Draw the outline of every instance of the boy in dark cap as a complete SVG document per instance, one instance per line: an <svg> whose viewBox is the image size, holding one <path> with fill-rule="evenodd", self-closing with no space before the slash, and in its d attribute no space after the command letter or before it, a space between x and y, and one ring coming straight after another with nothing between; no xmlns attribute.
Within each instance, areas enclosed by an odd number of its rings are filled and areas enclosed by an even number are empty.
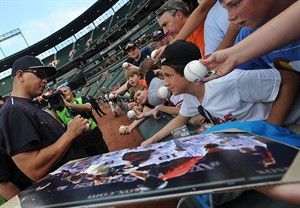
<svg viewBox="0 0 300 208"><path fill-rule="evenodd" d="M298 82L298 77L295 77L292 72L285 70L279 71L275 69L255 70L244 71L237 69L222 78L210 82L204 83L199 82L197 83L189 82L184 76L184 68L190 61L201 59L201 54L198 47L194 44L183 40L179 40L167 46L162 56L161 62L161 66L164 76L164 83L174 95L185 93L183 103L179 112L179 115L175 118L161 130L141 144L144 145L154 143L169 135L172 130L185 124L196 110L210 121L216 124L232 121L246 121L265 120L275 124L286 124L298 122L300 117L300 109L296 109L300 104L296 102L288 117L284 118L283 116L288 109L284 109L286 106L277 106L283 101L289 102L289 93L296 89ZM279 107L284 110L275 113L274 109ZM290 106L286 103L287 108Z"/></svg>
<svg viewBox="0 0 300 208"><path fill-rule="evenodd" d="M143 60L149 56L151 52L149 48L145 48L145 49L141 51L137 46L135 43L128 43L125 48L125 49L129 56L130 57L134 59L134 62L132 64L138 67Z"/></svg>

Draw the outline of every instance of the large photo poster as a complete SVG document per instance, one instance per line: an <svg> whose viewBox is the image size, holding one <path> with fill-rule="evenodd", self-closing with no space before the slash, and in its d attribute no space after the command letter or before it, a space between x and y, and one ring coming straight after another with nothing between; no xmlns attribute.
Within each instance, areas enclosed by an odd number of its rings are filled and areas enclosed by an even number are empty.
<svg viewBox="0 0 300 208"><path fill-rule="evenodd" d="M22 192L19 196L22 207L51 207L74 206L86 206L90 205L105 206L121 204L125 202L145 201L151 199L183 196L187 194L209 193L213 190L232 190L255 185L260 185L279 182L287 171L299 150L270 140L246 133L215 133L210 134L197 135L137 148L126 149L70 162L50 174L42 180Z"/></svg>

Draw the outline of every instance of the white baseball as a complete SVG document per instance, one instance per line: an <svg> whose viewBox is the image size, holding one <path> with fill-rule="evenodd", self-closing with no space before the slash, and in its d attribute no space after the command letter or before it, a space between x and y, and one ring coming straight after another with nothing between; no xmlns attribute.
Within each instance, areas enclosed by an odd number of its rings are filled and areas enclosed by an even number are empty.
<svg viewBox="0 0 300 208"><path fill-rule="evenodd" d="M85 131L88 131L90 128L90 123L86 123L85 126Z"/></svg>
<svg viewBox="0 0 300 208"><path fill-rule="evenodd" d="M125 133L127 128L126 127L126 126L121 125L119 129L119 133L122 134L124 134Z"/></svg>
<svg viewBox="0 0 300 208"><path fill-rule="evenodd" d="M116 96L112 93L109 94L109 99L112 99Z"/></svg>
<svg viewBox="0 0 300 208"><path fill-rule="evenodd" d="M130 64L128 62L124 62L122 65L123 68L125 68L129 67Z"/></svg>
<svg viewBox="0 0 300 208"><path fill-rule="evenodd" d="M187 80L191 82L197 82L202 80L207 74L207 69L199 60L195 60L190 62L185 66L184 71L184 75Z"/></svg>
<svg viewBox="0 0 300 208"><path fill-rule="evenodd" d="M153 50L151 53L151 57L153 60L157 52L157 50Z"/></svg>
<svg viewBox="0 0 300 208"><path fill-rule="evenodd" d="M134 110L130 110L127 112L127 116L130 120L131 119L136 116L136 112Z"/></svg>
<svg viewBox="0 0 300 208"><path fill-rule="evenodd" d="M162 99L166 99L171 96L171 92L169 91L168 87L164 86L162 86L158 89L157 93L159 98L160 97Z"/></svg>

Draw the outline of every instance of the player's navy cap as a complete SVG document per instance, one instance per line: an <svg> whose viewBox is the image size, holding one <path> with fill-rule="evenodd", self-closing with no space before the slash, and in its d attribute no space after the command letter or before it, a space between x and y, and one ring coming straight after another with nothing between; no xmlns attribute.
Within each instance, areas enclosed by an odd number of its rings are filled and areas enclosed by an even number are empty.
<svg viewBox="0 0 300 208"><path fill-rule="evenodd" d="M56 73L56 68L52 66L46 66L36 57L27 55L18 59L13 63L12 68L12 76L15 76L17 71L21 70L22 71L30 70L41 71L43 70L46 75L46 77L50 77Z"/></svg>

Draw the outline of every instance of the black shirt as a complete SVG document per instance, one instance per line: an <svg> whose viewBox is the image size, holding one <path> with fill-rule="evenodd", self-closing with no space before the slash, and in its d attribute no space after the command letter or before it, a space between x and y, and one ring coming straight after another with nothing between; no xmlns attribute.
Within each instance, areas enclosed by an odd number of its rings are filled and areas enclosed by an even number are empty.
<svg viewBox="0 0 300 208"><path fill-rule="evenodd" d="M43 149L53 144L61 137L64 132L64 129L57 120L54 119L51 115L37 107L31 100L15 97L9 97L7 101L1 109L0 114L0 146L11 156L13 156L24 152ZM89 156L75 140L57 165L53 170L71 160Z"/></svg>
<svg viewBox="0 0 300 208"><path fill-rule="evenodd" d="M138 67L139 67L140 63L149 56L150 58L151 52L150 48L146 47L148 48L143 49L141 52L140 58L139 59L134 61L132 64Z"/></svg>

